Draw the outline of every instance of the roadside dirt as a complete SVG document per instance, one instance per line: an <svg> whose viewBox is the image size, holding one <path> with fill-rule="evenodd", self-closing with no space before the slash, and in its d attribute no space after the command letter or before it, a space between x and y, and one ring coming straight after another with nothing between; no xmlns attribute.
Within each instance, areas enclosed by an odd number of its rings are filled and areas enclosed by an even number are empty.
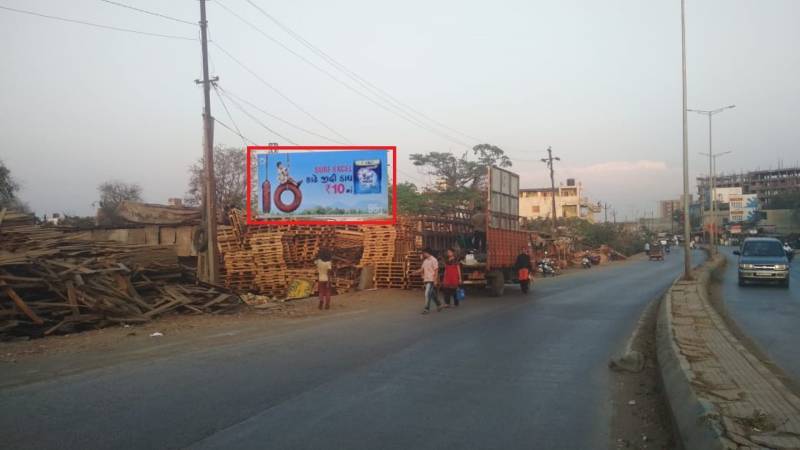
<svg viewBox="0 0 800 450"><path fill-rule="evenodd" d="M660 298L647 306L628 345L631 350L640 352L644 357L643 369L637 373L622 371L612 371L612 398L613 410L610 438L610 449L658 449L671 450L679 448L679 441L673 427L670 411L662 385L656 354L656 321Z"/></svg>
<svg viewBox="0 0 800 450"><path fill-rule="evenodd" d="M319 301L315 297L270 304L268 308L249 307L243 306L238 313L223 315L169 315L148 323L124 325L43 338L0 343L0 363L16 363L30 358L58 354L65 354L111 350L140 341L160 338L151 334L158 333L172 337L189 337L197 333L213 334L231 329L270 323L279 320L301 319L314 315L321 315L340 312L365 306L376 307L393 301L419 298L421 294L417 291L391 290L369 290L337 295L332 298L331 311L320 311L317 306Z"/></svg>

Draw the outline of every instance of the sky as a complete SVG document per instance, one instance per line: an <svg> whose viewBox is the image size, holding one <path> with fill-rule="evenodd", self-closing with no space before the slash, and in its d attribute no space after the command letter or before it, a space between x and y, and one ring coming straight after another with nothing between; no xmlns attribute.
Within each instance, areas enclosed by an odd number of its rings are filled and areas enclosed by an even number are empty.
<svg viewBox="0 0 800 450"><path fill-rule="evenodd" d="M312 145L397 145L399 181L432 182L408 161L408 154L435 151L462 153L476 143L489 142L508 152L525 188L548 186L546 168L540 161L549 145L561 160L556 163L556 183L577 177L592 200L608 203L621 219L656 210L656 200L677 197L682 189L680 1L676 0L449 1L295 0L288 2L251 1L288 28L282 29L246 0L215 0L208 3L211 73L230 96L224 106L212 92L212 114L253 142ZM109 179L140 183L146 201L160 203L186 194L189 165L202 155L202 90L194 81L201 77L200 42L114 31L0 10L0 54L4 66L0 73L0 156L22 186L21 197L38 213L92 214L98 184ZM733 151L717 161L720 172L797 165L800 107L799 1L792 0L687 0L688 107L701 110L736 104L713 119L714 151ZM197 26L144 14L97 0L0 0L0 6L153 33L198 37ZM689 114L690 177L707 173L708 127L706 117ZM198 0L118 0L125 4L192 22L199 20ZM243 146L241 138L217 125L215 142L233 146ZM368 87L374 85L416 111L398 112L385 96L378 97ZM343 72L305 46L286 30L315 45L347 71ZM248 115L229 99L238 97L273 115L267 116L238 101ZM358 74L358 82L345 73Z"/></svg>

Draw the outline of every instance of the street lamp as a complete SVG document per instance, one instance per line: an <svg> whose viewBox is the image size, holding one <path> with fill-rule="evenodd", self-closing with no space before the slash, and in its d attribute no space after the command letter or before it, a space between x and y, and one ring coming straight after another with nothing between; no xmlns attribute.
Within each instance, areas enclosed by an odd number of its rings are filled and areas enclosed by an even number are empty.
<svg viewBox="0 0 800 450"><path fill-rule="evenodd" d="M716 213L716 184L715 180L716 174L716 160L718 157L733 153L730 151L719 153L699 153L700 155L709 156L710 162L709 173L711 208L711 219L712 223L710 227L709 233L711 237L711 243L712 252L716 250L716 226L717 222Z"/></svg>
<svg viewBox="0 0 800 450"><path fill-rule="evenodd" d="M682 59L682 138L683 188L684 232L684 280L692 280L691 269L690 234L689 205L689 176L688 153L688 136L687 113L687 86L686 53L685 12L685 0L681 0L681 15Z"/></svg>
<svg viewBox="0 0 800 450"><path fill-rule="evenodd" d="M713 110L704 110L688 109L687 111L696 113L708 116L709 132L709 150L707 154L709 158L709 167L711 187L712 194L714 190L713 169L713 164L714 154L712 148L712 117L717 114L729 109L735 108L735 105L731 105ZM715 205L715 197L712 196L711 201L712 220L714 220L714 224L710 228L709 234L710 240L710 247L712 255L716 252L716 236Z"/></svg>

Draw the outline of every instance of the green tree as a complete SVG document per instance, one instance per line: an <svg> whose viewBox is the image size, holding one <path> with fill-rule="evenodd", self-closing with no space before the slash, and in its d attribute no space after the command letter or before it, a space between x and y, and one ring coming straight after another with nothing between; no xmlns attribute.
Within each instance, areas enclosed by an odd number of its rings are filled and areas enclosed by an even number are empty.
<svg viewBox="0 0 800 450"><path fill-rule="evenodd" d="M440 191L459 191L465 189L477 189L480 179L485 175L487 166L495 165L506 168L511 167L512 163L510 159L501 148L488 144L481 144L473 147L472 153L476 160L469 159L469 152L464 152L459 157L449 152L430 152L425 154L417 153L410 155L410 159L414 165L423 168L427 174L438 180L433 189Z"/></svg>
<svg viewBox="0 0 800 450"><path fill-rule="evenodd" d="M424 195L420 193L416 185L409 182L402 182L397 185L397 200L398 212L402 214L422 214L427 208L426 201Z"/></svg>
<svg viewBox="0 0 800 450"><path fill-rule="evenodd" d="M243 149L234 147L226 147L219 145L214 148L214 169L216 181L216 199L217 207L221 211L228 206L244 210L246 190L246 169L245 165L246 153ZM190 174L189 187L184 200L189 206L199 206L202 202L204 186L203 180L204 170L204 164L202 156L189 169Z"/></svg>

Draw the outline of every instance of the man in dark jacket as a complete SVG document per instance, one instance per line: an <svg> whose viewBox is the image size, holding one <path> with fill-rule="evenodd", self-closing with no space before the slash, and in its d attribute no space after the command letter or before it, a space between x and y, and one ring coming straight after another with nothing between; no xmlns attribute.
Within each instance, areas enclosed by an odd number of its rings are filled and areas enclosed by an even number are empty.
<svg viewBox="0 0 800 450"><path fill-rule="evenodd" d="M517 275L520 286L523 293L527 294L529 290L530 278L533 272L533 268L529 250L526 246L517 257L513 268L517 271Z"/></svg>

